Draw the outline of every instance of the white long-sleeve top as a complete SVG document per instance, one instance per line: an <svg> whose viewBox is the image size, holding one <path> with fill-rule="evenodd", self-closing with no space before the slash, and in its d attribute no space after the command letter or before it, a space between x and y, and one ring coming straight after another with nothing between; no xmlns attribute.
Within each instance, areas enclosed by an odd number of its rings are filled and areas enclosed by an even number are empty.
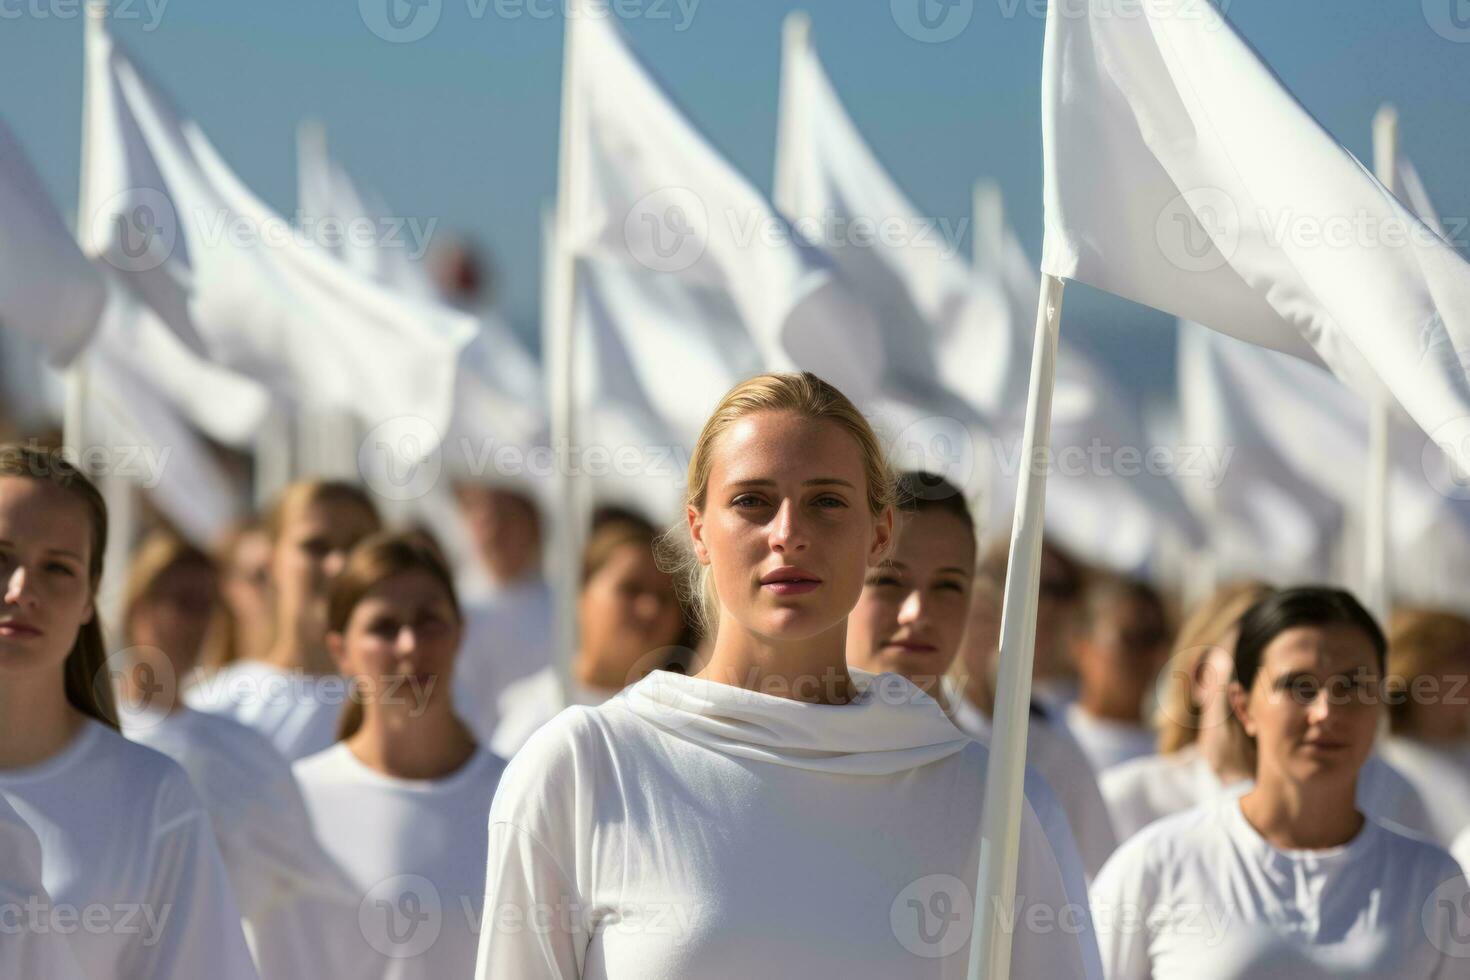
<svg viewBox="0 0 1470 980"><path fill-rule="evenodd" d="M71 929L72 951L88 980L198 980L254 980L256 973L243 935L240 915L205 811L182 768L161 754L134 742L90 719L69 745L51 759L26 769L0 771L0 789L41 842L45 889Z"/></svg>
<svg viewBox="0 0 1470 980"><path fill-rule="evenodd" d="M508 768L491 811L487 895L478 960L478 980L528 976L553 980L743 980L759 976L937 980L966 976L987 750L957 730L933 701L899 676L851 671L862 693L846 706L808 704L658 670L600 708L571 707L534 735ZM1069 905L1062 871L1029 804L1023 814L1013 969L1015 977L1085 977L1091 934L1082 910Z"/></svg>
<svg viewBox="0 0 1470 980"><path fill-rule="evenodd" d="M1331 977L1443 980L1470 976L1470 885L1451 856L1437 846L1367 818L1361 831L1343 847L1306 851L1285 851L1272 846L1245 820L1238 797L1226 796L1153 824L1121 846L1093 884L1093 914L1108 980L1263 980L1316 980Z"/></svg>
<svg viewBox="0 0 1470 980"><path fill-rule="evenodd" d="M41 846L31 829L0 794L0 924L4 924L0 944L0 976L11 978L45 978L49 980L84 980L71 951L68 936L52 929L49 911L53 904L43 882Z"/></svg>

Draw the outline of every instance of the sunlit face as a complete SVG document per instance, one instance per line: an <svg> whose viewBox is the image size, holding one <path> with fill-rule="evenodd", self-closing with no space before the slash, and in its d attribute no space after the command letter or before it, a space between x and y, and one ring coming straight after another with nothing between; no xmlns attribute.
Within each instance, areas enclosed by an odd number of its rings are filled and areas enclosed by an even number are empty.
<svg viewBox="0 0 1470 980"><path fill-rule="evenodd" d="M533 504L522 495L503 488L465 484L456 487L456 495L465 521L470 531L487 572L497 582L511 582L523 576L536 567L540 557L540 542L538 518Z"/></svg>
<svg viewBox="0 0 1470 980"><path fill-rule="evenodd" d="M658 665L648 663L649 655L675 644L683 631L683 621L672 577L658 569L650 547L629 543L615 549L604 564L588 581L579 598L579 616L582 650L599 664L618 670L630 684L641 678L633 674Z"/></svg>
<svg viewBox="0 0 1470 980"><path fill-rule="evenodd" d="M775 641L802 640L842 626L861 593L866 572L883 554L892 530L891 511L876 517L869 512L862 452L856 439L834 422L809 420L788 412L758 412L742 418L723 433L712 449L710 478L703 512L689 507L688 518L697 559L710 567L720 600L722 622L731 621L755 635Z"/></svg>
<svg viewBox="0 0 1470 980"><path fill-rule="evenodd" d="M166 654L181 674L192 667L205 641L215 610L214 572L211 567L197 563L179 562L163 572L135 606L129 619L129 644L157 648Z"/></svg>
<svg viewBox="0 0 1470 980"><path fill-rule="evenodd" d="M1372 750L1382 708L1379 689L1381 677L1373 644L1359 629L1341 625L1325 627L1303 626L1282 631L1264 650L1260 667L1249 692L1233 684L1231 694L1234 709L1245 731L1256 739L1259 777L1269 767L1296 784L1319 779L1354 778Z"/></svg>
<svg viewBox="0 0 1470 980"><path fill-rule="evenodd" d="M955 657L966 627L976 549L971 529L955 515L931 510L902 515L897 524L895 542L886 559L869 571L861 596L848 621L847 658L851 665L867 671L900 673L931 694Z"/></svg>
<svg viewBox="0 0 1470 980"><path fill-rule="evenodd" d="M281 602L289 608L318 618L325 625L325 604L330 585L340 572L351 549L362 539L377 530L378 522L372 513L359 504L341 500L328 499L313 503L301 509L283 529L272 559L272 579Z"/></svg>
<svg viewBox="0 0 1470 980"><path fill-rule="evenodd" d="M243 622L264 622L269 620L271 603L270 582L271 548L269 537L263 530L252 530L241 535L227 560L221 580L221 595L237 619Z"/></svg>
<svg viewBox="0 0 1470 980"><path fill-rule="evenodd" d="M88 572L91 555L91 527L87 505L71 493L41 480L16 476L0 477L0 622L0 677L13 672L56 671L57 678L80 630L94 615L93 597Z"/></svg>
<svg viewBox="0 0 1470 980"><path fill-rule="evenodd" d="M354 607L344 631L327 633L327 645L341 673L352 680L367 709L409 715L438 700L449 698L454 663L462 637L462 626L449 593L431 573L414 569L382 580Z"/></svg>
<svg viewBox="0 0 1470 980"><path fill-rule="evenodd" d="M1105 686L1117 689L1126 685L1132 701L1139 701L1154 682L1167 659L1169 638L1166 625L1158 609L1151 603L1130 597L1119 599L1098 614L1090 627L1079 632L1073 643L1073 655L1084 686Z"/></svg>

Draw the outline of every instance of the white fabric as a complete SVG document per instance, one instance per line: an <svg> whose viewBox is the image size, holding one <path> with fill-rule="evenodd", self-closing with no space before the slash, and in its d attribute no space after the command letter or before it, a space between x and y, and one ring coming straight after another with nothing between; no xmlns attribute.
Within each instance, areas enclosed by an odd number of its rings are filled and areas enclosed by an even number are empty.
<svg viewBox="0 0 1470 980"><path fill-rule="evenodd" d="M1237 795L1250 789L1250 780L1227 785L1221 782L1195 744L1166 755L1149 755L1119 765L1102 773L1098 781L1120 841L1125 841L1149 824L1223 795ZM1424 800L1406 777L1376 754L1369 757L1360 773L1356 797L1360 810L1371 817L1420 834L1432 834L1433 827Z"/></svg>
<svg viewBox="0 0 1470 980"><path fill-rule="evenodd" d="M954 728L935 703L899 676L853 673L863 693L843 706L805 704L658 670L599 708L570 708L536 734L511 764L492 808L488 895L476 977L619 978L838 976L851 980L965 976L987 750ZM1017 893L1078 929L1016 929L1015 976L1083 977L1090 931L1068 906L1063 875L1030 806L1023 813ZM550 930L526 928L516 909L568 909Z"/></svg>
<svg viewBox="0 0 1470 980"><path fill-rule="evenodd" d="M1384 760L1406 779L1421 799L1428 818L1426 833L1440 846L1449 847L1470 824L1470 746L1441 747L1401 736L1391 736L1382 740L1378 750Z"/></svg>
<svg viewBox="0 0 1470 980"><path fill-rule="evenodd" d="M1045 780L1060 804L1087 876L1095 877L1118 843L1091 764L1076 742L1065 729L1033 714L1028 721L1027 746L1028 770L1033 769ZM963 731L988 746L992 730L991 719L963 697L956 696L949 699L951 720Z"/></svg>
<svg viewBox="0 0 1470 980"><path fill-rule="evenodd" d="M882 350L872 313L854 301L824 256L801 239L749 183L710 147L628 47L613 17L577 17L568 26L572 89L569 100L570 199L562 202L569 239L560 244L578 255L597 256L726 291L769 367L795 366L817 372L857 399L873 389L882 370Z"/></svg>
<svg viewBox="0 0 1470 980"><path fill-rule="evenodd" d="M504 692L513 684L552 666L553 623L554 609L550 585L542 576L536 575L517 582L492 587L460 599L464 617L464 635L454 671L455 704L458 712L483 744L489 744L499 722L500 701Z"/></svg>
<svg viewBox="0 0 1470 980"><path fill-rule="evenodd" d="M1045 219L1044 272L1088 284L1250 341L1323 362L1365 398L1389 392L1417 423L1470 471L1470 444L1457 437L1470 422L1470 380L1457 352L1470 351L1470 265L1405 207L1303 109L1212 5L1185 0L1153 1L1122 17L1107 0L1088 0L1087 13L1048 11L1042 93Z"/></svg>
<svg viewBox="0 0 1470 980"><path fill-rule="evenodd" d="M5 799L0 794L0 903L7 925L5 942L0 943L0 975L16 978L45 978L49 980L84 980L70 948L68 936L49 928L49 921L30 918L24 910L28 908L50 909L53 905L43 882L41 848L36 836Z"/></svg>
<svg viewBox="0 0 1470 980"><path fill-rule="evenodd" d="M403 780L379 773L361 762L341 743L296 763L294 769L309 810L333 858L348 875L360 900L346 915L306 912L305 932L349 952L346 958L318 979L434 980L472 976L485 891L487 817L505 762L481 748L455 772L438 780Z"/></svg>
<svg viewBox="0 0 1470 980"><path fill-rule="evenodd" d="M346 680L338 675L315 676L285 670L257 661L239 661L198 679L184 690L185 704L201 712L223 716L262 734L289 763L323 750L335 742L338 721L350 697Z"/></svg>
<svg viewBox="0 0 1470 980"><path fill-rule="evenodd" d="M97 326L105 304L105 288L102 276L80 251L25 152L6 124L0 119L0 324L7 330L18 331L44 347L52 364L60 366L69 362L88 342Z"/></svg>
<svg viewBox="0 0 1470 980"><path fill-rule="evenodd" d="M1153 754L1156 747L1157 735L1146 727L1097 717L1087 712L1076 702L1067 706L1062 716L1064 724L1098 774L1129 760Z"/></svg>
<svg viewBox="0 0 1470 980"><path fill-rule="evenodd" d="M0 770L0 789L40 840L44 862L44 883L54 903L54 921L69 920L71 950L88 980L196 980L205 976L222 980L254 980L256 973L242 932L240 914L206 814L185 773L171 760L90 719L72 742L53 758L24 770Z"/></svg>
<svg viewBox="0 0 1470 980"><path fill-rule="evenodd" d="M369 428L395 419L413 439L384 436L378 443L412 462L431 452L450 421L458 353L474 334L474 319L449 309L404 296L362 277L324 249L296 238L287 222L257 199L228 168L196 125L180 117L109 36L105 25L92 17L87 22L87 185L83 195L96 209L82 228L84 249L116 268L128 286L186 341L224 366L259 380L280 395L301 404L353 411Z"/></svg>
<svg viewBox="0 0 1470 980"><path fill-rule="evenodd" d="M1270 845L1245 819L1234 796L1173 816L1123 844L1093 886L1093 909L1108 980L1222 980L1226 978L1403 977L1442 978L1470 976L1470 949L1463 941L1470 923L1470 885L1449 854L1434 845L1399 833L1369 818L1355 837L1342 847L1312 851L1282 851Z"/></svg>
<svg viewBox="0 0 1470 980"><path fill-rule="evenodd" d="M494 752L504 758L512 758L538 729L550 721L564 708L561 682L554 667L548 667L509 686L500 697L498 714L499 720L489 745ZM587 687L573 680L568 695L569 704L591 707L600 706L619 692Z"/></svg>

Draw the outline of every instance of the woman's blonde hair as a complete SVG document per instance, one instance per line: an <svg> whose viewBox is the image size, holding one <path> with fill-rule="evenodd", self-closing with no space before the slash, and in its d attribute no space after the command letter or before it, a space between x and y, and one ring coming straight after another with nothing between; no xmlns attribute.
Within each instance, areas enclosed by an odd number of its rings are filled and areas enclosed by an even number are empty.
<svg viewBox="0 0 1470 980"><path fill-rule="evenodd" d="M686 506L702 512L706 506L715 445L728 429L742 419L759 412L788 412L806 420L834 423L854 438L862 455L866 482L866 500L870 513L876 518L893 505L895 498L895 479L878 438L867 419L840 390L810 372L762 374L745 380L726 393L705 424L695 444L687 472ZM664 567L682 580L702 630L712 634L718 622L719 602L710 568L698 564L688 546L671 547L675 541L684 542L684 533L664 535Z"/></svg>
<svg viewBox="0 0 1470 980"><path fill-rule="evenodd" d="M266 515L263 526L273 546L278 545L285 529L310 507L320 504L344 503L357 506L370 516L374 527L381 528L381 518L378 510L368 495L356 485L343 481L316 479L305 479L291 483L280 492Z"/></svg>
<svg viewBox="0 0 1470 980"><path fill-rule="evenodd" d="M185 565L203 568L212 577L215 573L214 562L207 553L185 541L173 532L161 529L150 532L138 547L129 563L125 585L121 627L124 643L132 644L132 620L139 604L149 596L165 573L178 566ZM220 605L217 582L211 592L211 633L220 627L218 615ZM197 656L202 651L179 651Z"/></svg>
<svg viewBox="0 0 1470 980"><path fill-rule="evenodd" d="M457 621L462 623L463 618L452 576L433 542L417 532L397 533L379 532L360 541L349 555L340 574L332 584L328 600L328 631L345 633L353 611L379 584L398 575L416 571L426 573L443 588ZM337 736L339 741L351 737L362 726L365 711L359 697L349 698L338 721Z"/></svg>
<svg viewBox="0 0 1470 980"><path fill-rule="evenodd" d="M1193 697L1194 679L1202 661L1237 624L1246 610L1270 593L1270 587L1254 580L1225 584L1208 598L1197 605L1181 626L1169 662L1162 675L1157 720L1159 753L1167 754L1181 750L1198 740L1202 710ZM1236 741L1240 743L1241 762L1253 761L1249 744L1242 731ZM1226 651L1233 660L1234 653L1232 649Z"/></svg>
<svg viewBox="0 0 1470 980"><path fill-rule="evenodd" d="M33 479L84 504L87 515L90 544L87 574L90 596L95 601L103 572L108 525L106 504L96 486L59 451L27 445L0 445L0 475ZM107 661L99 611L94 608L92 618L81 626L65 661L63 672L65 697L75 710L113 729L119 728L117 705Z"/></svg>
<svg viewBox="0 0 1470 980"><path fill-rule="evenodd" d="M1385 692L1389 705L1390 731L1413 737L1416 727L1411 690L1417 677L1450 673L1463 677L1470 673L1470 620L1450 612L1419 608L1405 608L1394 611L1388 637L1388 668L1385 680Z"/></svg>

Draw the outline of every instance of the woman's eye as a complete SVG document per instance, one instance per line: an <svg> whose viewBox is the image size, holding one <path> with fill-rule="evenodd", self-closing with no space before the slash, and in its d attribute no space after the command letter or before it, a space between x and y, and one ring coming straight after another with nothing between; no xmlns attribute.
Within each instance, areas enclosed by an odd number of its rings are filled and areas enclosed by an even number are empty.
<svg viewBox="0 0 1470 980"><path fill-rule="evenodd" d="M938 584L937 589L950 592L963 595L966 589L959 583L950 581Z"/></svg>
<svg viewBox="0 0 1470 980"><path fill-rule="evenodd" d="M868 584L877 587L895 587L901 585L900 581L897 577L890 575L879 575L873 577L868 580Z"/></svg>
<svg viewBox="0 0 1470 980"><path fill-rule="evenodd" d="M75 572L71 567L63 563L57 562L51 562L46 566L48 571L58 573L70 577L75 577Z"/></svg>
<svg viewBox="0 0 1470 980"><path fill-rule="evenodd" d="M839 508L844 508L848 505L842 498L830 495L825 495L814 500L814 504L819 507L834 509Z"/></svg>
<svg viewBox="0 0 1470 980"><path fill-rule="evenodd" d="M758 496L751 494L745 494L737 497L732 501L732 506L739 507L748 507L760 505L763 501Z"/></svg>

